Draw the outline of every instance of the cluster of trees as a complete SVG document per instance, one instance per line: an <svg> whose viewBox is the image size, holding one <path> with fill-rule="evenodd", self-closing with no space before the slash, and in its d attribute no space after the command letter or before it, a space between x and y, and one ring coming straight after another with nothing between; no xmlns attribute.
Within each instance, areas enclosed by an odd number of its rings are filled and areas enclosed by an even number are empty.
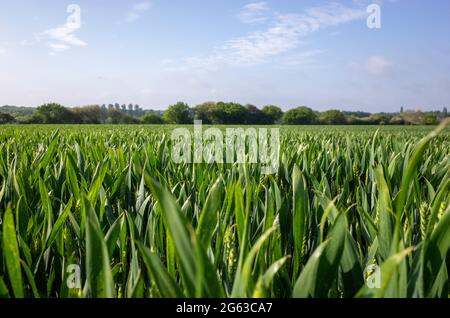
<svg viewBox="0 0 450 318"><path fill-rule="evenodd" d="M330 110L322 112L317 112L306 106L301 106L284 112L278 107L271 104L260 109L252 105L242 105L237 103L213 102L207 102L191 108L187 103L179 102L170 106L163 112L144 110L137 105L125 105L113 104L98 106L98 105L70 108L54 103L47 104L40 106L31 113L23 108L8 108L9 112L2 112L4 107L0 108L0 124L19 122L20 123L65 124L151 124L192 124L194 120L201 120L205 124L242 125L271 125L275 124L288 125L311 125L315 124L358 125L390 124L433 125L449 115L446 108L441 111L433 112L405 111L401 109L399 113L385 113L373 114L365 112L343 112L339 110ZM26 113L26 117L14 117L16 113L22 114Z"/></svg>
<svg viewBox="0 0 450 318"><path fill-rule="evenodd" d="M14 123L16 121L15 117L7 113L0 113L0 124Z"/></svg>
<svg viewBox="0 0 450 318"><path fill-rule="evenodd" d="M191 108L185 103L180 102L169 107L164 113L163 118L164 122L174 124L184 124L191 123L195 119L201 120L206 124L224 124L228 125L239 124L266 125L280 124L283 125L311 125L315 124L330 125L365 125L392 124L433 125L438 123L442 119L447 117L447 110L445 106L442 112L401 111L400 113L387 113L373 114L365 112L344 112L334 109L321 112L317 112L306 106L297 107L284 112L279 107L272 105L265 106L261 109L251 105L243 105L235 103L213 102L207 102Z"/></svg>
<svg viewBox="0 0 450 318"><path fill-rule="evenodd" d="M119 103L114 103L116 104L108 104L108 106L107 107L105 103L101 106L102 110L106 111L107 110L112 110L114 109L123 113L125 113L131 116L139 116L137 117L144 115L145 111L138 105L128 104L128 106L125 104L120 105Z"/></svg>
<svg viewBox="0 0 450 318"><path fill-rule="evenodd" d="M20 123L39 124L101 124L105 123L116 124L132 124L139 123L138 119L119 109L113 108L108 108L96 105L86 106L82 107L68 108L56 103L50 103L38 107L32 116L21 120Z"/></svg>

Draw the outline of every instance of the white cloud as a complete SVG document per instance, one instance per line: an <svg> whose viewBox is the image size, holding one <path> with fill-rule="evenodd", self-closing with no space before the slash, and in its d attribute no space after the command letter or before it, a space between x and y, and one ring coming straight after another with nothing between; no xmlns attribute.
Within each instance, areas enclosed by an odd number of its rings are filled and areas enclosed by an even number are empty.
<svg viewBox="0 0 450 318"><path fill-rule="evenodd" d="M233 64L229 57L224 55L217 54L213 55L201 57L190 57L184 58L180 60L170 59L163 60L161 63L168 71L184 71L194 69L209 71L217 71L220 66Z"/></svg>
<svg viewBox="0 0 450 318"><path fill-rule="evenodd" d="M51 29L45 31L37 37L42 37L57 41L62 42L70 46L85 46L88 44L73 34L73 33L81 27L67 24Z"/></svg>
<svg viewBox="0 0 450 318"><path fill-rule="evenodd" d="M49 29L35 35L36 42L45 41L46 41L51 50L50 55L55 55L56 53L68 50L72 47L83 47L88 46L86 42L82 40L74 34L77 30L81 29L81 21L77 21L75 22L69 19L68 19L66 23L51 29ZM19 43L24 46L33 45L35 42L31 41L25 40Z"/></svg>
<svg viewBox="0 0 450 318"><path fill-rule="evenodd" d="M387 71L388 69L391 65L391 63L384 58L380 56L371 56L366 63L365 66L366 71L372 74L381 74Z"/></svg>
<svg viewBox="0 0 450 318"><path fill-rule="evenodd" d="M6 54L7 50L6 52L6 49L0 47L0 55L2 55Z"/></svg>
<svg viewBox="0 0 450 318"><path fill-rule="evenodd" d="M182 64L175 68L173 64L171 69L201 68L214 69L223 64L231 65L238 64L252 64L264 62L269 58L274 57L294 49L301 43L301 39L318 30L336 26L356 20L360 19L364 19L367 15L365 8L359 6L353 7L348 7L334 2L327 5L309 8L302 13L289 13L285 14L264 11L269 26L264 29L248 33L247 35L230 40L224 43L218 50L218 52L208 56L198 57L191 57L177 62ZM249 11L260 12L267 7L264 2L251 4L250 11L248 9L248 5L244 7L244 11Z"/></svg>
<svg viewBox="0 0 450 318"><path fill-rule="evenodd" d="M147 1L148 2L144 2L138 3L133 5L132 10L139 12L144 12L151 8L151 3Z"/></svg>
<svg viewBox="0 0 450 318"><path fill-rule="evenodd" d="M229 41L226 45L227 48L235 52L238 57L244 60L257 60L283 53L296 47L300 43L300 39L318 30L350 22L354 20L361 19L366 16L365 10L346 7L337 3L333 3L325 6L316 7L305 10L303 14L276 14L269 28L265 30L253 32L243 37Z"/></svg>
<svg viewBox="0 0 450 318"><path fill-rule="evenodd" d="M57 52L61 52L70 49L70 46L65 44L57 43L50 43L49 45L52 50Z"/></svg>
<svg viewBox="0 0 450 318"><path fill-rule="evenodd" d="M31 41L32 40L21 40L19 43L19 45L24 46L30 46L35 44L36 42L35 40Z"/></svg>
<svg viewBox="0 0 450 318"><path fill-rule="evenodd" d="M127 14L126 19L127 22L134 22L141 18L142 14L150 9L152 5L151 2L147 1L146 2L142 2L134 4L131 9Z"/></svg>
<svg viewBox="0 0 450 318"><path fill-rule="evenodd" d="M269 10L269 5L265 2L255 2L246 5L242 8L238 16L240 20L244 23L250 24L254 24L264 22L268 20L269 18L268 14Z"/></svg>
<svg viewBox="0 0 450 318"><path fill-rule="evenodd" d="M295 67L302 66L300 67L313 66L314 64L314 58L317 56L322 54L326 52L327 51L323 50L316 49L314 50L305 51L297 54L294 54L280 59L280 66L291 67Z"/></svg>

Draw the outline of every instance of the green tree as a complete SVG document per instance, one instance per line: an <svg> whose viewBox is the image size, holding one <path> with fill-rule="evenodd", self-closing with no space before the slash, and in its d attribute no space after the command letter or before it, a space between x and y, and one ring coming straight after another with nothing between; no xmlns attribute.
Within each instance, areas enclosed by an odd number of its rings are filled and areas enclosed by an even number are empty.
<svg viewBox="0 0 450 318"><path fill-rule="evenodd" d="M37 120L37 122L41 122L45 124L73 123L75 121L75 117L71 111L67 108L59 104L55 103L49 103L38 107L34 116Z"/></svg>
<svg viewBox="0 0 450 318"><path fill-rule="evenodd" d="M153 113L148 113L141 117L140 119L143 124L162 124L164 123L163 119L159 116Z"/></svg>
<svg viewBox="0 0 450 318"><path fill-rule="evenodd" d="M268 121L264 113L259 109L255 106L250 104L245 106L246 114L245 120L245 124L254 125L264 125L268 123Z"/></svg>
<svg viewBox="0 0 450 318"><path fill-rule="evenodd" d="M319 119L320 117L320 122L324 124L343 124L347 123L346 117L344 113L338 110L329 110L320 114Z"/></svg>
<svg viewBox="0 0 450 318"><path fill-rule="evenodd" d="M135 116L140 116L142 115L142 111L139 105L137 104L135 105L134 106L134 112Z"/></svg>
<svg viewBox="0 0 450 318"><path fill-rule="evenodd" d="M106 120L107 112L97 105L91 105L93 106L76 107L71 110L74 115L74 118L72 122L76 123L87 124L101 124Z"/></svg>
<svg viewBox="0 0 450 318"><path fill-rule="evenodd" d="M436 115L431 113L426 113L423 118L423 124L426 125L434 125L438 124L438 120Z"/></svg>
<svg viewBox="0 0 450 318"><path fill-rule="evenodd" d="M216 103L214 102L206 102L196 106L193 110L195 119L198 120L202 120L203 125L204 124L212 124L212 114L214 110L216 107Z"/></svg>
<svg viewBox="0 0 450 318"><path fill-rule="evenodd" d="M282 123L286 125L293 125L312 124L316 123L317 119L317 115L315 114L313 110L305 106L301 106L290 110L285 113L284 114L282 118Z"/></svg>
<svg viewBox="0 0 450 318"><path fill-rule="evenodd" d="M164 113L163 117L165 122L169 124L189 124L193 123L193 112L187 104L182 102L179 102L174 105L169 106L169 107Z"/></svg>
<svg viewBox="0 0 450 318"><path fill-rule="evenodd" d="M368 123L371 124L378 124L383 125L391 123L392 117L386 114L373 114L375 115L371 115L368 119ZM396 118L397 121L400 122L401 117L402 116L399 116L400 118Z"/></svg>
<svg viewBox="0 0 450 318"><path fill-rule="evenodd" d="M280 107L272 105L268 105L263 107L262 111L265 115L268 122L266 123L269 124L275 124L279 122L283 115L283 112Z"/></svg>
<svg viewBox="0 0 450 318"><path fill-rule="evenodd" d="M108 110L108 117L106 122L110 124L136 124L140 122L135 118L121 111L114 108L115 109L112 109Z"/></svg>
<svg viewBox="0 0 450 318"><path fill-rule="evenodd" d="M4 113L0 113L0 124L14 123L16 121L14 117L12 115Z"/></svg>
<svg viewBox="0 0 450 318"><path fill-rule="evenodd" d="M211 120L213 124L231 124L229 125L237 124L241 124L245 123L247 116L248 112L246 108L240 104L236 103L230 103L220 102L212 109L211 116Z"/></svg>

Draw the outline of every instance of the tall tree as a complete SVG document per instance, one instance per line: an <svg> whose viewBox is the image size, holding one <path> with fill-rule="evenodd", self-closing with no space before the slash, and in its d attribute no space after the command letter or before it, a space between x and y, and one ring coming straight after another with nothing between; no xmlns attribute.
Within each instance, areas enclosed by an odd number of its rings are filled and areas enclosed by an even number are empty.
<svg viewBox="0 0 450 318"><path fill-rule="evenodd" d="M193 108L194 116L196 120L202 120L203 125L204 124L213 124L212 119L212 114L216 106L216 102L207 102L200 104Z"/></svg>
<svg viewBox="0 0 450 318"><path fill-rule="evenodd" d="M246 111L245 122L247 124L259 125L263 125L267 124L268 120L263 112L255 106L249 104L245 106Z"/></svg>
<svg viewBox="0 0 450 318"><path fill-rule="evenodd" d="M46 124L50 124L69 123L76 122L75 118L73 114L70 110L59 104L55 103L49 103L38 107L35 114L35 117L39 123L39 121Z"/></svg>
<svg viewBox="0 0 450 318"><path fill-rule="evenodd" d="M248 112L246 108L240 104L236 103L230 103L218 102L211 112L211 119L212 123L219 124L240 124L245 123L247 116Z"/></svg>
<svg viewBox="0 0 450 318"><path fill-rule="evenodd" d="M301 106L290 110L285 113L284 114L282 118L282 123L284 124L291 125L312 124L316 123L317 120L317 116L312 109L305 106Z"/></svg>
<svg viewBox="0 0 450 318"><path fill-rule="evenodd" d="M134 106L134 112L136 116L140 116L141 114L141 110L139 105L137 104L135 105Z"/></svg>
<svg viewBox="0 0 450 318"><path fill-rule="evenodd" d="M263 107L262 111L265 115L267 120L268 120L267 124L275 124L279 122L283 115L283 112L280 107L272 105L268 105Z"/></svg>
<svg viewBox="0 0 450 318"><path fill-rule="evenodd" d="M71 111L73 112L75 120L76 123L89 124L98 124L102 123L106 120L107 114L107 110L103 111L103 109L97 105L93 105L91 106L77 107L72 109Z"/></svg>
<svg viewBox="0 0 450 318"><path fill-rule="evenodd" d="M163 118L153 113L148 113L141 117L140 119L143 124L162 124L164 123Z"/></svg>
<svg viewBox="0 0 450 318"><path fill-rule="evenodd" d="M12 115L5 113L1 113L0 111L0 124L14 123L16 121L14 117Z"/></svg>
<svg viewBox="0 0 450 318"><path fill-rule="evenodd" d="M346 117L344 113L338 110L329 110L320 114L319 119L320 117L320 122L326 124L343 124L347 123Z"/></svg>
<svg viewBox="0 0 450 318"><path fill-rule="evenodd" d="M174 105L169 106L167 110L164 113L163 117L165 122L171 124L192 124L194 119L193 112L187 104L183 102L179 102Z"/></svg>

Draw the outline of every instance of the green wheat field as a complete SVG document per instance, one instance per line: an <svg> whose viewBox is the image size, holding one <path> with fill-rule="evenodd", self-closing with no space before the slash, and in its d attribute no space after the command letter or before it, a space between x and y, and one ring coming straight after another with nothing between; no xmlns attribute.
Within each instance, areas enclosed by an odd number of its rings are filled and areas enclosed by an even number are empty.
<svg viewBox="0 0 450 318"><path fill-rule="evenodd" d="M73 297L188 297L301 297L341 298L356 297L449 297L450 243L450 130L443 127L303 126L281 128L280 169L273 175L261 174L261 164L176 164L171 159L171 126L10 126L0 127L0 297L62 298Z"/></svg>

